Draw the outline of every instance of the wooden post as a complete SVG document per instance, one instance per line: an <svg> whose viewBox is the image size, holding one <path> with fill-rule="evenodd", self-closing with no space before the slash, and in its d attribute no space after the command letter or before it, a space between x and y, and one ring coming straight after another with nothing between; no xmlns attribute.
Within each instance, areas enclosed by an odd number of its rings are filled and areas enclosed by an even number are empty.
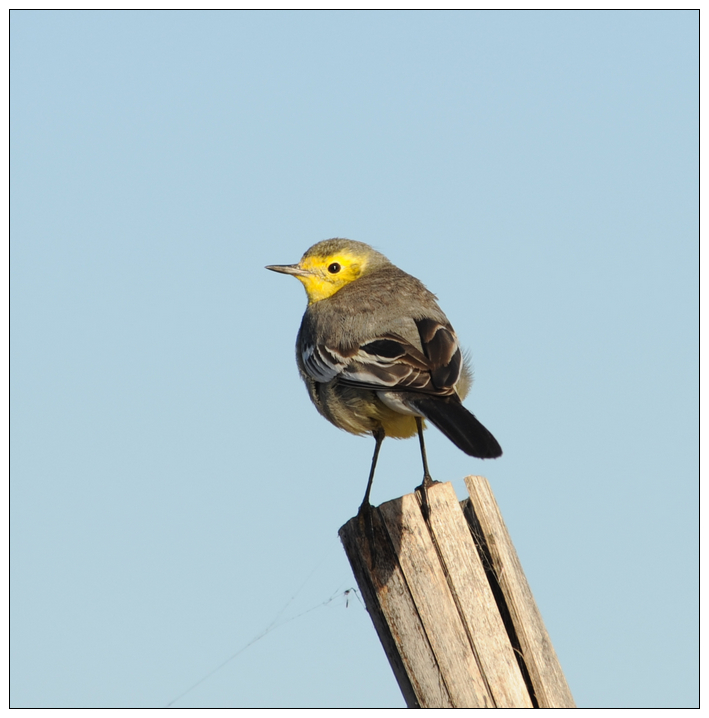
<svg viewBox="0 0 709 718"><path fill-rule="evenodd" d="M487 481L482 477L467 477L465 481L471 498L459 503L450 483L435 484L428 493L431 511L428 522L424 520L417 495L409 494L373 509L374 557L361 518L355 517L342 527L339 533L364 600L408 707L574 707L573 699Z"/></svg>

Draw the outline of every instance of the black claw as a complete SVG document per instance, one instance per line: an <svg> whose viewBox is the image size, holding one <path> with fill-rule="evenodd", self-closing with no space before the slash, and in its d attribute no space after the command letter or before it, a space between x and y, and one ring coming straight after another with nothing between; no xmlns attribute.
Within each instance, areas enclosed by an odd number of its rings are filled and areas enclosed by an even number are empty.
<svg viewBox="0 0 709 718"><path fill-rule="evenodd" d="M430 504L428 498L428 488L434 483L429 476L425 476L421 485L416 488L416 491L419 495L421 499L421 509L424 520L428 520L430 516Z"/></svg>
<svg viewBox="0 0 709 718"><path fill-rule="evenodd" d="M358 513L358 518L360 522L360 526L364 533L368 545L370 557L371 568L373 569L376 563L376 546L374 540L373 517L373 508L367 499L360 506Z"/></svg>

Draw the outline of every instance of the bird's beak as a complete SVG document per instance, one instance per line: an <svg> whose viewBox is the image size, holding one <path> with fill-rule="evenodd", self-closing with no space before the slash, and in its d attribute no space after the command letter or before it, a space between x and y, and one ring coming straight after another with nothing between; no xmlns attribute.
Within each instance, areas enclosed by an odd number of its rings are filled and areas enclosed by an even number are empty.
<svg viewBox="0 0 709 718"><path fill-rule="evenodd" d="M296 276L309 276L310 272L301 268L298 264L293 264L289 265L269 265L264 268L275 272L293 275Z"/></svg>

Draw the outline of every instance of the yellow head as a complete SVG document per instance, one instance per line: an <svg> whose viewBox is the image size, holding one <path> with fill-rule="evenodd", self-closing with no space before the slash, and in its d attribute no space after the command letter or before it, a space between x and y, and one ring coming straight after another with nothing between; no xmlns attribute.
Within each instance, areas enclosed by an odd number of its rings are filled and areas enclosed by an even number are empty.
<svg viewBox="0 0 709 718"><path fill-rule="evenodd" d="M309 304L328 298L345 286L374 269L391 264L383 255L364 243L346 239L337 238L319 242L306 251L299 263L291 265L268 265L267 269L282 273L291 274L301 281L305 288Z"/></svg>

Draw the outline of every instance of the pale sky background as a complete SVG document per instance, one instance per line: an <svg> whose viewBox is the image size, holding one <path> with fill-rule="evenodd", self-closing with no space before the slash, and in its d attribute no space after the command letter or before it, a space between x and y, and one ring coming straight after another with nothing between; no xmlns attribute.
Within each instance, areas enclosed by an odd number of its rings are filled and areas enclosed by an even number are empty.
<svg viewBox="0 0 709 718"><path fill-rule="evenodd" d="M14 707L154 707L179 707L403 706L403 700L367 613L347 589L356 586L336 532L357 511L364 490L374 441L340 432L316 414L297 375L293 346L306 298L296 280L264 271L265 264L295 262L315 241L341 235L369 243L434 290L474 363L475 385L466 403L500 441L506 454L492 463L468 458L434 429L427 433L431 473L464 496L463 476L481 472L491 482L576 701L583 707L682 707L697 706L698 252L698 12L623 12L81 12L14 11L11 15L11 702ZM417 442L385 441L372 497L376 504L410 492L422 477Z"/></svg>

